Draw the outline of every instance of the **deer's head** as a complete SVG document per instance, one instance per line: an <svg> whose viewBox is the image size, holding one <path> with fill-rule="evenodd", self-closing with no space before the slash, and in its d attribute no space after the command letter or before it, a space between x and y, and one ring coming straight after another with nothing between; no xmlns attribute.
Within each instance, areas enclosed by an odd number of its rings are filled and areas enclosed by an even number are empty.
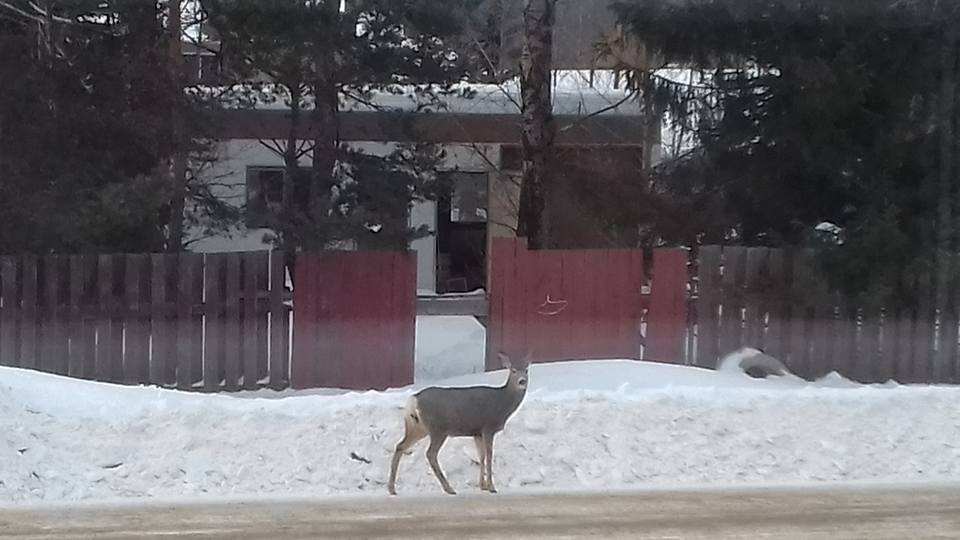
<svg viewBox="0 0 960 540"><path fill-rule="evenodd" d="M501 352L497 355L502 364L508 371L508 375L507 386L514 389L525 390L528 382L528 369L532 359L532 353L528 353L521 359L517 361L511 359L506 353Z"/></svg>

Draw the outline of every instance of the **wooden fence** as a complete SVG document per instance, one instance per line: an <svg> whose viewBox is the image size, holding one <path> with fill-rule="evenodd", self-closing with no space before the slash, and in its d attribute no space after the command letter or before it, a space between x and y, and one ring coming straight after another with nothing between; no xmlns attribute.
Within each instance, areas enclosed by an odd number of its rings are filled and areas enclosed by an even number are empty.
<svg viewBox="0 0 960 540"><path fill-rule="evenodd" d="M76 377L131 384L144 383L207 391L249 389L265 386L280 388L288 385L288 307L285 303L285 269L279 257L271 258L268 252L213 254L144 254L0 257L0 363Z"/></svg>
<svg viewBox="0 0 960 540"><path fill-rule="evenodd" d="M796 373L807 378L818 377L835 370L848 377L865 382L894 379L901 382L960 382L960 349L958 345L960 294L960 257L953 255L948 288L950 292L940 311L936 308L932 275L928 271L902 274L899 301L892 297L848 297L830 289L817 262L816 254L809 250L706 246L699 249L698 265L698 295L696 302L696 346L690 358L691 363L712 367L721 356L743 345L758 347L781 359Z"/></svg>
<svg viewBox="0 0 960 540"><path fill-rule="evenodd" d="M645 272L643 251L639 250L554 250L528 251L523 240L497 238L492 241L490 291L490 313L487 341L487 368L498 368L497 351L519 356L531 352L535 361L593 358L644 358L677 362L683 358L687 328L687 251L679 249L654 250L652 272ZM653 280L648 285L647 274L652 274Z"/></svg>
<svg viewBox="0 0 960 540"><path fill-rule="evenodd" d="M299 256L295 294L285 288L287 270L281 259L264 252L211 254L148 254L0 257L0 364L90 379L131 384L149 384L206 391L326 386L361 389L400 386L413 382L416 304L415 259L410 253L335 253ZM784 361L795 373L811 379L835 370L858 381L880 381L960 383L960 255L952 255L946 298L936 302L930 272L904 273L898 298L847 297L829 289L811 250L702 246L691 274L687 250L655 249L648 267L640 250L584 250L528 251L520 241L496 238L492 243L487 362L493 369L498 349L517 355L533 350L537 361L622 356L713 367L719 358L741 346L759 347ZM295 339L291 343L291 301L295 307Z"/></svg>

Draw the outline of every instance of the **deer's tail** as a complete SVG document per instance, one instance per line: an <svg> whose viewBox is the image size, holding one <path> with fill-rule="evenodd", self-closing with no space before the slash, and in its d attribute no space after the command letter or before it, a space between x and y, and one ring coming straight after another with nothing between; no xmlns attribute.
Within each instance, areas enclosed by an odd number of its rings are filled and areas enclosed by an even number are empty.
<svg viewBox="0 0 960 540"><path fill-rule="evenodd" d="M421 423L421 419L419 409L419 405L417 397L415 395L410 397L406 404L404 415L405 421L412 423L413 425L417 425Z"/></svg>

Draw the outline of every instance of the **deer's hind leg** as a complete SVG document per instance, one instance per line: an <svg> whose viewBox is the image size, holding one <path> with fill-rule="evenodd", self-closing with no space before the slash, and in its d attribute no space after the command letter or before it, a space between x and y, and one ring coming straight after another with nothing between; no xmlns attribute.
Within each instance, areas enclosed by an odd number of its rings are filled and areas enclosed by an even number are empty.
<svg viewBox="0 0 960 540"><path fill-rule="evenodd" d="M404 436L397 444L391 462L391 466L388 484L388 492L392 495L396 495L396 480L398 471L399 463L403 454L408 453L410 448L429 434L421 422L413 416L407 415L404 423L405 427Z"/></svg>
<svg viewBox="0 0 960 540"><path fill-rule="evenodd" d="M439 451L447 438L447 434L438 434L434 433L430 435L430 444L426 452L427 459L434 473L440 482L443 489L447 494L455 495L456 493L451 487L440 466L438 460Z"/></svg>

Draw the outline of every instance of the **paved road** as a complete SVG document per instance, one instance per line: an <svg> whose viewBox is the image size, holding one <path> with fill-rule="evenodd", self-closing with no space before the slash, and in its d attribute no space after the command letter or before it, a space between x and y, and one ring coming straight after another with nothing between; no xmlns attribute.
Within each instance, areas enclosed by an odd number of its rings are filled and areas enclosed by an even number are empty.
<svg viewBox="0 0 960 540"><path fill-rule="evenodd" d="M944 488L687 491L600 495L473 495L453 497L409 497L356 499L333 502L274 502L178 505L150 503L115 507L63 507L51 509L0 510L0 538L32 539L123 539L128 538L213 539L217 540L335 538L507 538L513 540L531 538L748 539L780 538L803 539L869 538L878 539L960 538L960 487Z"/></svg>

